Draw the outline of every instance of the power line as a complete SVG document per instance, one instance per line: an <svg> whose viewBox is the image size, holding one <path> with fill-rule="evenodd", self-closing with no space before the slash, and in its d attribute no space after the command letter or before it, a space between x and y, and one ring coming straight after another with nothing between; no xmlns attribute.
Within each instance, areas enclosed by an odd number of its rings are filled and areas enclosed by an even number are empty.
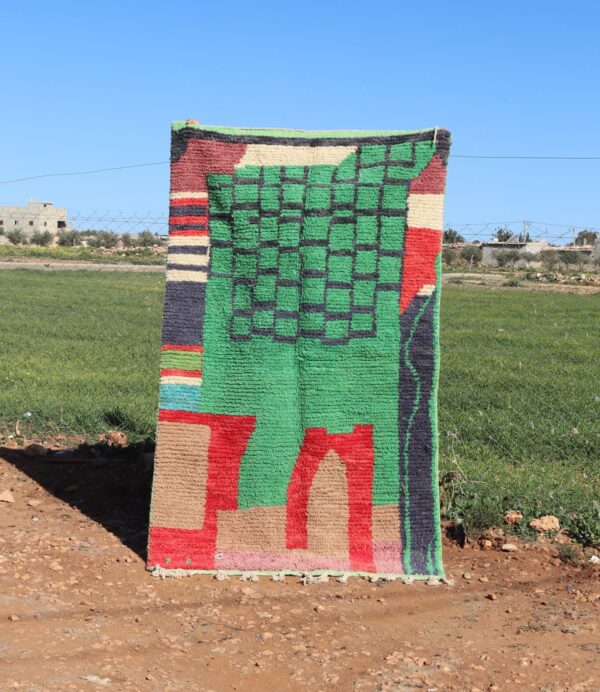
<svg viewBox="0 0 600 692"><path fill-rule="evenodd" d="M86 175L111 171L121 170L134 168L154 166L168 164L170 161L161 161L159 162L144 163L98 169L85 171L71 172L61 172L44 174L8 180L0 181L0 184L5 184L25 181L42 178L68 176Z"/></svg>
<svg viewBox="0 0 600 692"><path fill-rule="evenodd" d="M0 184L7 184L27 181L42 178L72 176L85 175L150 166L167 165L169 161L165 161L135 164L97 169L84 171L64 172L56 172L0 181ZM518 155L471 155L451 154L450 158L499 160L559 160L563 161L570 160L600 160L600 156L540 156Z"/></svg>
<svg viewBox="0 0 600 692"><path fill-rule="evenodd" d="M527 160L600 160L600 156L540 156L518 155L469 155L451 154L449 158L481 159L507 159L512 160L516 159Z"/></svg>

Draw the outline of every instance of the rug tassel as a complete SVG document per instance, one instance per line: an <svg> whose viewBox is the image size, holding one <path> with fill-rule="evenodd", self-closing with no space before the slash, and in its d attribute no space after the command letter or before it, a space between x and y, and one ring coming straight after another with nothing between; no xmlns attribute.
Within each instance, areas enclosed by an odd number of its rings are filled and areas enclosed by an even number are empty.
<svg viewBox="0 0 600 692"><path fill-rule="evenodd" d="M247 572L240 575L240 581L247 581L258 582L259 580L259 575L255 572Z"/></svg>
<svg viewBox="0 0 600 692"><path fill-rule="evenodd" d="M337 581L343 584L346 584L348 581L350 575L348 574L350 573L343 573L343 574L337 577Z"/></svg>
<svg viewBox="0 0 600 692"><path fill-rule="evenodd" d="M272 581L277 582L285 582L286 580L286 575L282 572L278 572L280 573L274 573L272 576Z"/></svg>

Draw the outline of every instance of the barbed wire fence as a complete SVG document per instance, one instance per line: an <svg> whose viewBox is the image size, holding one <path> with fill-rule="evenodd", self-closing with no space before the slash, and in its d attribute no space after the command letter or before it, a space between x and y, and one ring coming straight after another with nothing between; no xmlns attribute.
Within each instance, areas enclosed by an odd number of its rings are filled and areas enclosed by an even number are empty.
<svg viewBox="0 0 600 692"><path fill-rule="evenodd" d="M24 207L0 206L0 231L6 233L17 227L29 235L35 230L47 230L54 234L66 228L83 234L97 232L111 232L120 235L136 235L144 230L165 238L168 234L168 214L154 211L96 210L69 210L59 220L54 207L37 212ZM600 227L574 225L532 220L509 220L474 222L455 222L450 218L444 225L444 230L453 230L463 238L465 243L483 243L492 241L498 229L507 230L516 238L525 236L532 241L546 240L550 245L560 246L572 244L580 231L588 231L597 234L600 238Z"/></svg>

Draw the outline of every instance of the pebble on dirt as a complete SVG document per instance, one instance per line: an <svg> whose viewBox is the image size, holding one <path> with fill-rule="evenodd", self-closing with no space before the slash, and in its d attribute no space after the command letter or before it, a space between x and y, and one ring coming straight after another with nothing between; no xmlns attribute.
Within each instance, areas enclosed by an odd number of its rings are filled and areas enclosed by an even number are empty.
<svg viewBox="0 0 600 692"><path fill-rule="evenodd" d="M8 503L13 503L16 501L15 500L14 496L10 490L5 490L1 492L0 493L0 501Z"/></svg>

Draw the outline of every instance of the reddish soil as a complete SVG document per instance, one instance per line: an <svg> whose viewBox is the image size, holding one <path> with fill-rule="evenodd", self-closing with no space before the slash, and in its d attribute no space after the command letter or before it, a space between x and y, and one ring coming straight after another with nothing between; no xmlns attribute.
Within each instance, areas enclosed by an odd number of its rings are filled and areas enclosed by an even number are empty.
<svg viewBox="0 0 600 692"><path fill-rule="evenodd" d="M447 574L455 579L455 586L393 583L375 584L360 580L303 585L296 577L279 584L263 579L256 583L198 577L160 580L145 572L143 559L147 527L150 473L141 458L116 454L85 458L52 456L33 458L3 447L0 451L0 493L9 489L15 502L0 501L0 689L49 690L89 690L101 687L138 690L316 690L337 689L410 690L600 690L600 567L576 567L559 562L553 544L520 545L514 553L445 544Z"/></svg>

